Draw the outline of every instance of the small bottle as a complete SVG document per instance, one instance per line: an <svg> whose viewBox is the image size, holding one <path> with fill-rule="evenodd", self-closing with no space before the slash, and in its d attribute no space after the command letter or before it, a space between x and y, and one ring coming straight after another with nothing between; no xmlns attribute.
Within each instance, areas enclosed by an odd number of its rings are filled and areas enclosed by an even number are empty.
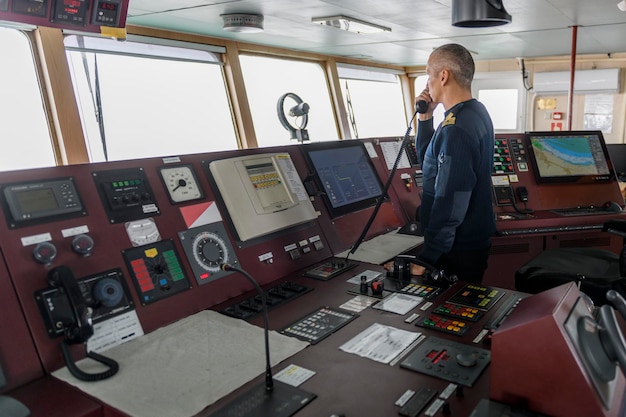
<svg viewBox="0 0 626 417"><path fill-rule="evenodd" d="M367 277L366 275L361 275L360 280L361 278L360 287L360 293L365 294L369 293L368 292Z"/></svg>

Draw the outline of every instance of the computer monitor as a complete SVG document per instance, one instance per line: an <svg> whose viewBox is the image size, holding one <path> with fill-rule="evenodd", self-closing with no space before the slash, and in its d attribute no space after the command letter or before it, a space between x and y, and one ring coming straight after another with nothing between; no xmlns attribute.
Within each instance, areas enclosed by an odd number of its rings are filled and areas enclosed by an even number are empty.
<svg viewBox="0 0 626 417"><path fill-rule="evenodd" d="M342 140L344 141L320 142L307 144L302 147L305 156L314 174L317 185L323 192L322 196L331 217L337 217L373 206L381 196L383 188L369 155L363 143L358 140Z"/></svg>
<svg viewBox="0 0 626 417"><path fill-rule="evenodd" d="M606 182L612 181L615 177L607 148L601 131L556 131L554 132L527 132L527 137L530 157L537 183L541 184L546 183L562 184L573 183L580 184Z"/></svg>

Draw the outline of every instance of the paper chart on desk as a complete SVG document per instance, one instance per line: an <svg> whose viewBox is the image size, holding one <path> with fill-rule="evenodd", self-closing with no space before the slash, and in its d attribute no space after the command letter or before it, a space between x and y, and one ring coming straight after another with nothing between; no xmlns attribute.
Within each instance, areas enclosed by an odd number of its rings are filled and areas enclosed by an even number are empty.
<svg viewBox="0 0 626 417"><path fill-rule="evenodd" d="M418 332L411 332L375 323L340 347L340 350L374 360L375 361L387 364L399 355L422 334Z"/></svg>

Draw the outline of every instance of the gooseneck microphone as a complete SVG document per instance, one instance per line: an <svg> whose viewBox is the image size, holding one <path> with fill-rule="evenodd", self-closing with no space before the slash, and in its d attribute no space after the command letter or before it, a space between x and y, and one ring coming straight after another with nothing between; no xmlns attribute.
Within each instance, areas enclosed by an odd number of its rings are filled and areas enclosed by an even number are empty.
<svg viewBox="0 0 626 417"><path fill-rule="evenodd" d="M416 112L422 114L426 113L428 110L429 104L427 101L423 100L418 100L416 103Z"/></svg>
<svg viewBox="0 0 626 417"><path fill-rule="evenodd" d="M264 327L264 337L266 362L265 385L266 391L272 391L274 386L270 360L269 337L269 322L267 305L266 300L266 295L254 278L250 274L243 270L235 267L227 263L224 263L219 266L224 271L233 271L241 274L248 279L260 296L262 303Z"/></svg>
<svg viewBox="0 0 626 417"><path fill-rule="evenodd" d="M274 384L271 370L269 340L269 322L266 295L254 278L245 271L227 263L222 263L219 268L225 271L231 271L240 273L252 284L261 298L263 314L265 347L266 368L264 384L259 384L234 399L210 416L215 417L231 417L235 416L256 417L291 417L316 397L316 395L280 381Z"/></svg>

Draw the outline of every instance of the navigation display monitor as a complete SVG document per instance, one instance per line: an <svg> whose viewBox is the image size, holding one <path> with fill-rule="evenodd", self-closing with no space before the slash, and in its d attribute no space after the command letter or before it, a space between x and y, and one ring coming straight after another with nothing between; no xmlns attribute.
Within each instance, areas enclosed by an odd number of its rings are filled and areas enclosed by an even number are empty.
<svg viewBox="0 0 626 417"><path fill-rule="evenodd" d="M601 131L559 131L557 132L527 132L531 159L537 182L542 183L588 183L607 182L614 179L614 175L607 149Z"/></svg>
<svg viewBox="0 0 626 417"><path fill-rule="evenodd" d="M336 217L373 206L381 195L383 188L364 144L358 140L346 140L342 141L320 142L305 144L302 148L310 166L314 171L318 185L324 192L323 196L331 217Z"/></svg>

